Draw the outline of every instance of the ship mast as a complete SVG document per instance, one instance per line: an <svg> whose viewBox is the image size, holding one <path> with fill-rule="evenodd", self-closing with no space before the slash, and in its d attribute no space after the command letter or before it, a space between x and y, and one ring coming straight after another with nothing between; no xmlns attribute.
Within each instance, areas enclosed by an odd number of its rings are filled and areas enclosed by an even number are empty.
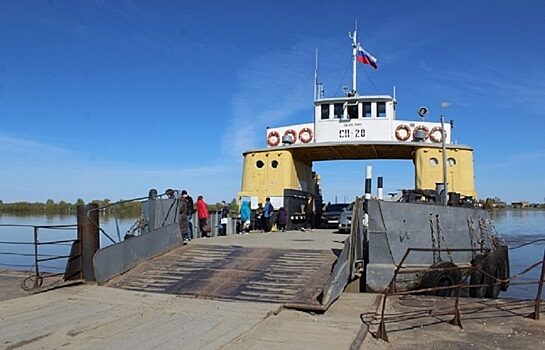
<svg viewBox="0 0 545 350"><path fill-rule="evenodd" d="M349 31L349 36L352 40L352 46L353 50L352 57L353 72L352 73L352 94L356 95L357 93L357 51L358 47L357 36L357 20L355 20L355 28L353 32L351 34Z"/></svg>
<svg viewBox="0 0 545 350"><path fill-rule="evenodd" d="M316 101L319 97L319 92L318 73L318 50L316 47L315 56L315 62L314 81L314 101Z"/></svg>

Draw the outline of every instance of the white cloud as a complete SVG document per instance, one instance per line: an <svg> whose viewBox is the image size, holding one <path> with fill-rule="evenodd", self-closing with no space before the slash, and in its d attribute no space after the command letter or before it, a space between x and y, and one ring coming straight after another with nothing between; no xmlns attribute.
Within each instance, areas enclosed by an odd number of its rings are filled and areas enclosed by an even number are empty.
<svg viewBox="0 0 545 350"><path fill-rule="evenodd" d="M231 100L232 118L231 122L223 136L223 153L230 156L239 157L242 152L252 148L264 147L266 138L266 126L276 126L286 122L295 124L312 121L313 116L312 112L314 56L314 48L309 40L301 39L296 45L284 51L270 52L264 53L251 60L238 74L238 86Z"/></svg>
<svg viewBox="0 0 545 350"><path fill-rule="evenodd" d="M144 196L150 188L156 188L161 191L167 188L187 189L195 195L202 194L212 202L224 199L230 200L237 194L239 182L239 169L226 163L208 162L192 167L176 164L157 167L138 164L91 160L88 156L82 153L26 139L0 135L0 158L4 160L0 164L1 181L0 199L7 201L31 201L48 199L73 201L77 198L88 200L99 198L119 199Z"/></svg>

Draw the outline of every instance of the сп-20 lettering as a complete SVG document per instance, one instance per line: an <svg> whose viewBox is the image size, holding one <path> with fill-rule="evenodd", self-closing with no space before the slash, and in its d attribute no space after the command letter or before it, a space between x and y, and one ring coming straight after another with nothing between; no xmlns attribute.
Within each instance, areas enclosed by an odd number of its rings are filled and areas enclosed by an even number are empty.
<svg viewBox="0 0 545 350"><path fill-rule="evenodd" d="M351 129L339 129L339 138L350 138L351 136ZM354 138L364 138L366 133L365 134L365 129L355 129L353 135Z"/></svg>

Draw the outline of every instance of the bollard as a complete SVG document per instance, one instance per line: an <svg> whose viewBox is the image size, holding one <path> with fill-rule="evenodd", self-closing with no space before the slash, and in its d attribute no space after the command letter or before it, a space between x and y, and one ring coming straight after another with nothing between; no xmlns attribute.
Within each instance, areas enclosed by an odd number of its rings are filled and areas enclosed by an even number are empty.
<svg viewBox="0 0 545 350"><path fill-rule="evenodd" d="M371 194L372 176L372 166L367 166L366 169L365 189L365 199L367 200L371 198Z"/></svg>
<svg viewBox="0 0 545 350"><path fill-rule="evenodd" d="M88 204L86 205L77 205L77 212L78 240L80 245L81 259L81 276L86 281L95 281L93 262L93 258L99 247L99 219L98 204Z"/></svg>
<svg viewBox="0 0 545 350"><path fill-rule="evenodd" d="M383 177L381 176L377 178L378 185L377 188L377 199L379 200L383 200Z"/></svg>

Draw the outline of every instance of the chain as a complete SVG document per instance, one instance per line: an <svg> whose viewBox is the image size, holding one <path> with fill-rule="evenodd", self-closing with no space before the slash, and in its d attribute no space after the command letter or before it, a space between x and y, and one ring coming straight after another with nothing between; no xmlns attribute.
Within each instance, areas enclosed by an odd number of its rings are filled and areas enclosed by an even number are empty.
<svg viewBox="0 0 545 350"><path fill-rule="evenodd" d="M432 249L436 249L438 248L437 243L434 232L433 215L434 214L430 214L429 216L430 228L431 233ZM437 251L433 251L433 263L435 264L437 261Z"/></svg>
<svg viewBox="0 0 545 350"><path fill-rule="evenodd" d="M439 215L436 215L436 219L438 235L440 238L440 239L444 244L445 248L447 252L447 255L451 263L452 261L453 263L452 255L447 245L447 244L443 234L442 236L442 227L439 219Z"/></svg>

